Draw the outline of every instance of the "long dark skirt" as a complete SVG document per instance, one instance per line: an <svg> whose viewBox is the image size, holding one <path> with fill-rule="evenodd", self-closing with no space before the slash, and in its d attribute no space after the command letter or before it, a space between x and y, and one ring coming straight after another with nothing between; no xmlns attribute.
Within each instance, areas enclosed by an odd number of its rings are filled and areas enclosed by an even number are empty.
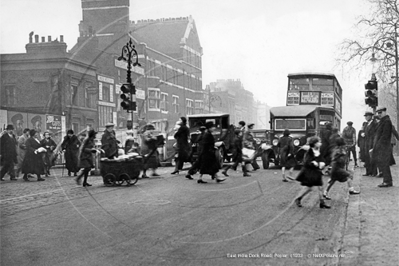
<svg viewBox="0 0 399 266"><path fill-rule="evenodd" d="M36 174L40 175L45 173L45 169L43 160L42 156L44 155L41 153L36 154L32 152L27 152L23 162L22 165L22 173L27 174Z"/></svg>
<svg viewBox="0 0 399 266"><path fill-rule="evenodd" d="M317 168L315 168L303 167L299 173L296 179L296 180L300 182L302 186L312 187L315 186L321 186L323 185L322 176L322 171Z"/></svg>
<svg viewBox="0 0 399 266"><path fill-rule="evenodd" d="M208 151L203 151L199 158L200 162L200 174L208 174L213 176L214 175L218 172L220 168L220 164L216 156L215 151L216 150L212 150Z"/></svg>

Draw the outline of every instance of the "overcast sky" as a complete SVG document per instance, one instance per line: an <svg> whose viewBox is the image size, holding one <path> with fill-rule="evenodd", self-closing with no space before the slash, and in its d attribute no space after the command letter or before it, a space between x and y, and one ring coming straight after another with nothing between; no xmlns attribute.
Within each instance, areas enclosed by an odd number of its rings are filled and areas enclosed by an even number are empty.
<svg viewBox="0 0 399 266"><path fill-rule="evenodd" d="M219 79L240 79L246 89L252 91L256 98L272 106L285 105L287 84L287 74L307 71L332 73L336 75L344 91L342 128L348 120L354 121L355 128L360 128L366 106L364 104L364 85L371 76L371 64L367 65L362 73L350 72L336 64L338 44L346 38L353 38L355 33L353 27L359 16L368 12L369 6L366 0L188 0L130 0L130 20L192 16L195 21L203 51L203 86ZM76 42L79 34L78 25L82 17L81 0L0 0L1 37L0 44L0 53L23 53L29 39L28 34L32 31L41 36L51 35L54 39L62 35L70 50Z"/></svg>

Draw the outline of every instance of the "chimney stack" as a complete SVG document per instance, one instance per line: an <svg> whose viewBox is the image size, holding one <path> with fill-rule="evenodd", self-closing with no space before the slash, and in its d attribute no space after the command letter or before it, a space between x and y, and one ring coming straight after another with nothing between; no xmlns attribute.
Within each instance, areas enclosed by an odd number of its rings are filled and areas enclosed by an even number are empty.
<svg viewBox="0 0 399 266"><path fill-rule="evenodd" d="M48 36L48 42L51 42L51 38L52 40L51 36Z"/></svg>
<svg viewBox="0 0 399 266"><path fill-rule="evenodd" d="M35 35L35 43L38 43L39 41L39 35Z"/></svg>
<svg viewBox="0 0 399 266"><path fill-rule="evenodd" d="M60 35L60 42L64 42L64 36L62 35Z"/></svg>
<svg viewBox="0 0 399 266"><path fill-rule="evenodd" d="M32 32L34 31L30 32L29 37L29 43L32 43L33 41L33 36L34 32Z"/></svg>
<svg viewBox="0 0 399 266"><path fill-rule="evenodd" d="M45 42L45 37L42 36L41 38L41 42Z"/></svg>

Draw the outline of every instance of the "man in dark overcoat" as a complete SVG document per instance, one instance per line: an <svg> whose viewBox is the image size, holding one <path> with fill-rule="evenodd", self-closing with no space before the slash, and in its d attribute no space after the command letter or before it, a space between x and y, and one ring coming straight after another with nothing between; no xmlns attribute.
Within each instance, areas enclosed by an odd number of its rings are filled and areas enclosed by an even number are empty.
<svg viewBox="0 0 399 266"><path fill-rule="evenodd" d="M181 169L183 168L184 162L185 162L189 161L190 153L191 148L189 142L188 144L188 140L190 136L190 131L188 127L187 126L187 120L184 116L180 118L181 124L179 128L175 134L174 137L176 139L177 149L177 155L178 155L175 160L176 164L175 169L172 173L173 174L178 174Z"/></svg>
<svg viewBox="0 0 399 266"><path fill-rule="evenodd" d="M373 118L373 113L371 112L365 112L364 116L366 120L366 124L364 126L364 148L365 152L364 154L366 173L362 175L365 176L376 176L377 174L377 170L375 160L374 162L370 156L369 150L373 149L373 144L377 127L378 125L377 121Z"/></svg>
<svg viewBox="0 0 399 266"><path fill-rule="evenodd" d="M65 165L68 171L68 176L71 176L72 171L76 177L80 168L78 167L79 161L78 154L79 156L79 150L81 143L76 135L74 135L74 131L71 129L69 129L61 145L62 150L65 151L65 157L66 165Z"/></svg>
<svg viewBox="0 0 399 266"><path fill-rule="evenodd" d="M105 153L105 157L112 159L116 157L118 157L118 142L119 142L116 138L115 132L114 129L114 124L112 123L107 123L105 127L106 127L101 139L102 146L100 147L103 149Z"/></svg>
<svg viewBox="0 0 399 266"><path fill-rule="evenodd" d="M1 181L4 181L3 177L4 177L7 172L10 174L10 180L16 180L14 168L14 165L18 162L17 159L17 152L16 150L17 146L17 142L13 132L14 128L14 126L10 124L6 128L6 132L2 135L0 139L0 143L1 151L0 150L1 158L1 165L3 166L0 173L0 177Z"/></svg>
<svg viewBox="0 0 399 266"><path fill-rule="evenodd" d="M389 116L387 114L387 109L384 107L378 107L376 112L380 119L380 121L376 131L376 134L372 151L372 159L376 161L377 167L381 170L383 177L383 183L377 186L382 187L390 187L393 185L391 173L390 168L390 163L389 159L392 152L391 142L392 130L392 123Z"/></svg>

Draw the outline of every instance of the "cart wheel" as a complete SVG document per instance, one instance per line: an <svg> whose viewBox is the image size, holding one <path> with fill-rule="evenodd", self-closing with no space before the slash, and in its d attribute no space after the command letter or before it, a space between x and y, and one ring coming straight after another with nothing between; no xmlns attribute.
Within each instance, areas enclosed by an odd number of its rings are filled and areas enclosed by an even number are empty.
<svg viewBox="0 0 399 266"><path fill-rule="evenodd" d="M123 175L122 173L121 176L120 174L116 180L115 179L115 184L119 186L123 184L124 180Z"/></svg>
<svg viewBox="0 0 399 266"><path fill-rule="evenodd" d="M121 185L123 182L124 181L126 181L128 187L129 185L130 187L131 181L130 177L127 173L123 173L119 175L119 177L122 181Z"/></svg>
<svg viewBox="0 0 399 266"><path fill-rule="evenodd" d="M132 185L136 184L139 179L139 176L140 172L138 172L138 174L134 176L130 179L130 185Z"/></svg>
<svg viewBox="0 0 399 266"><path fill-rule="evenodd" d="M115 175L114 175L110 173L106 174L103 178L103 181L105 186L113 186L115 185L115 181L116 179Z"/></svg>

